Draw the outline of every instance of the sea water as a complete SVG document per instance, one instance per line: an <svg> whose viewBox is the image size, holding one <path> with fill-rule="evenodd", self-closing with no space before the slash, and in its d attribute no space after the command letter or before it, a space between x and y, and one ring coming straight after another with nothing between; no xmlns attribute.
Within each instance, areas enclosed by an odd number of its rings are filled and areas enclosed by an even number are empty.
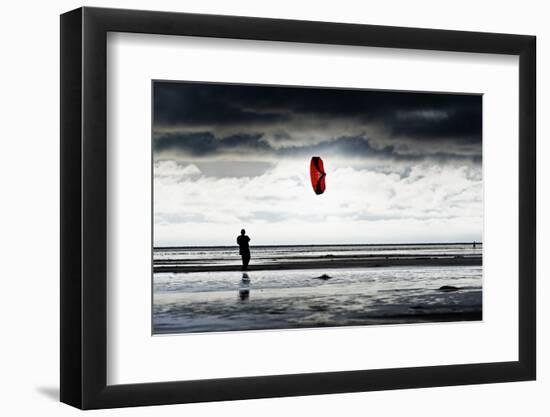
<svg viewBox="0 0 550 417"><path fill-rule="evenodd" d="M481 319L482 303L482 266L390 266L386 267L315 269L313 260L329 256L349 257L407 255L442 255L481 256L481 247L463 244L448 245L338 246L297 246L252 248L254 265L264 263L291 262L295 259L312 259L312 268L305 269L238 271L155 273L153 279L153 334L222 331L285 329L359 325L415 323L423 322L477 320ZM241 262L234 248L171 248L155 250L155 265L170 261L188 265L232 265ZM449 291L441 290L444 286L451 287Z"/></svg>
<svg viewBox="0 0 550 417"><path fill-rule="evenodd" d="M251 246L252 257L251 264L260 265L281 262L289 262L307 259L339 257L378 256L432 255L459 256L479 256L482 252L482 245L477 243L475 249L472 243L458 243L454 244L406 244L384 245L326 245L270 246ZM197 266L220 265L240 265L241 260L237 246L218 246L216 247L176 247L154 248L154 266L168 265Z"/></svg>

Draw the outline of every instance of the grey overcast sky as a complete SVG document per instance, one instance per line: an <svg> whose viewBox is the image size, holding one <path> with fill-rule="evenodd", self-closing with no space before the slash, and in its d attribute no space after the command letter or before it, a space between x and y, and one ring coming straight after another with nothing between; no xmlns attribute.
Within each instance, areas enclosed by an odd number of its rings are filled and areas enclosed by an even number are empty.
<svg viewBox="0 0 550 417"><path fill-rule="evenodd" d="M482 240L483 215L482 186L482 96L470 95L201 83L154 81L153 87L154 231L154 246L233 245L241 228L246 228L254 244L281 244L447 242ZM309 177L309 164L312 156L321 156L327 173L325 194L314 194Z"/></svg>

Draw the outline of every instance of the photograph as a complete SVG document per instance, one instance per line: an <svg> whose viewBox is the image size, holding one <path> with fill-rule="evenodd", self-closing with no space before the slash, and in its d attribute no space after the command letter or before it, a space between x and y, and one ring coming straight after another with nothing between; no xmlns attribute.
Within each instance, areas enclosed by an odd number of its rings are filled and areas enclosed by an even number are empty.
<svg viewBox="0 0 550 417"><path fill-rule="evenodd" d="M482 166L482 95L469 94L218 83L174 80L152 80L153 249L152 300L152 334L165 334L470 321L482 320L483 185Z"/></svg>

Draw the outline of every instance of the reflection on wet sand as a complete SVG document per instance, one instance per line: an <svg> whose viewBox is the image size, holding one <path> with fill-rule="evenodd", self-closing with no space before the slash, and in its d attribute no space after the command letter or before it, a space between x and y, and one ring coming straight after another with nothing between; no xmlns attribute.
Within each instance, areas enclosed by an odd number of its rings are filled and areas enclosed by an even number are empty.
<svg viewBox="0 0 550 417"><path fill-rule="evenodd" d="M239 290L239 299L242 303L243 302L248 300L250 296L250 290L249 285L250 283L250 279L247 273L243 273L242 276L241 282L241 286Z"/></svg>

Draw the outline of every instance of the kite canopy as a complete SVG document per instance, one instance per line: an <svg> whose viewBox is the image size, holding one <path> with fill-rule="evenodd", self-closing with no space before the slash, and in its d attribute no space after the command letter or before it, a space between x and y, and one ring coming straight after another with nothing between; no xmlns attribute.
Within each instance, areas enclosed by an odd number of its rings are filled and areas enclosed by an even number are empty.
<svg viewBox="0 0 550 417"><path fill-rule="evenodd" d="M311 158L310 169L310 173L312 186L314 191L317 195L322 194L325 190L325 180L326 174L324 170L323 160L319 157L315 156Z"/></svg>

